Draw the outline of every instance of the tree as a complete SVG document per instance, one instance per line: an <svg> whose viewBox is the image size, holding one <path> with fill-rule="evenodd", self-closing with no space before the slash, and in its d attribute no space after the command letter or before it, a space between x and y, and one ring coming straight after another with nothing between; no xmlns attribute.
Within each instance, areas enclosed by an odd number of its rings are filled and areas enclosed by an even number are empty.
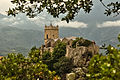
<svg viewBox="0 0 120 80"><path fill-rule="evenodd" d="M56 69L54 69L54 68L53 65L58 62L61 57L65 56L66 52L66 44L60 41L59 43L59 40L56 44L52 53L47 51L42 54L42 59L41 59L45 65L46 64L47 64L49 69L53 71L54 70L56 71Z"/></svg>
<svg viewBox="0 0 120 80"><path fill-rule="evenodd" d="M41 60L40 49L36 48L36 46L34 46L34 48L33 46L31 50L28 54L29 59L30 58L32 62L36 63L40 61Z"/></svg>
<svg viewBox="0 0 120 80"><path fill-rule="evenodd" d="M105 46L106 51L106 55L98 54L94 56L91 60L89 64L89 73L87 75L88 79L91 80L106 80L104 79L109 80L119 80L120 78L119 73L120 75L120 49L118 49L110 45L106 47ZM118 37L118 38L120 42L120 34Z"/></svg>
<svg viewBox="0 0 120 80"><path fill-rule="evenodd" d="M16 5L16 7L11 9L9 7L9 11L7 11L8 15L10 15L17 16L15 15L21 12L26 14L26 16L30 16L28 17L32 18L34 17L43 11L45 9L46 9L48 13L52 15L52 16L56 18L57 16L57 18L62 14L66 15L61 19L63 20L67 20L65 21L70 22L68 21L74 19L74 18L81 9L83 9L85 13L89 13L92 9L93 4L92 0L12 0L11 2ZM106 9L105 13L107 16L112 14L113 12L115 15L115 12L118 16L120 13L120 2L112 2L106 6L102 1L102 0L99 1L104 5Z"/></svg>
<svg viewBox="0 0 120 80"><path fill-rule="evenodd" d="M8 54L8 56L7 57L3 57L1 62L0 65L0 79L3 80L38 80L36 79L43 80L58 80L56 76L55 78L55 71L52 71L48 70L47 65L43 64L42 61L41 61L34 63L31 58L27 58L22 55L23 54L19 54L11 53L13 54Z"/></svg>
<svg viewBox="0 0 120 80"><path fill-rule="evenodd" d="M88 40L86 40L81 37L82 38L76 38L72 43L72 47L75 48L76 48L76 43L77 45L78 46L83 46L87 47L93 43L92 41Z"/></svg>
<svg viewBox="0 0 120 80"><path fill-rule="evenodd" d="M57 60L63 56L65 56L66 52L66 44L62 42L58 42L56 46L54 48L53 55L55 60Z"/></svg>
<svg viewBox="0 0 120 80"><path fill-rule="evenodd" d="M100 0L100 1L106 9L105 12L106 15L108 16L112 14L115 14L113 15L118 16L120 13L120 2L116 1L118 2L112 2L107 5L106 5L101 1L103 0Z"/></svg>
<svg viewBox="0 0 120 80"><path fill-rule="evenodd" d="M40 60L42 60L44 64L48 65L49 70L53 71L54 70L53 65L55 62L54 57L51 55L54 54L48 51L44 52L42 55L42 59Z"/></svg>
<svg viewBox="0 0 120 80"><path fill-rule="evenodd" d="M55 63L54 66L53 66L58 75L62 76L67 73L70 73L72 70L73 66L72 62L73 64L72 60L63 56L64 57L62 57L58 60L59 61Z"/></svg>

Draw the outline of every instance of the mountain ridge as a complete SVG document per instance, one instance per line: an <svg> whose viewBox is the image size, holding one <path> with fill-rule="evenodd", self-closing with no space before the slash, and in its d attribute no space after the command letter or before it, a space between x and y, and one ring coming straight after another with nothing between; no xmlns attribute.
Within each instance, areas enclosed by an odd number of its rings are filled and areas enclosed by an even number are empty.
<svg viewBox="0 0 120 80"><path fill-rule="evenodd" d="M36 30L27 30L11 27L4 27L0 29L0 45L3 45L1 46L0 47L0 55L5 55L10 52L14 52L25 53L23 54L27 55L27 52L34 46L40 47L43 43L44 45L44 31ZM105 43L108 44L114 45L114 47L117 43L118 44L117 36L119 33L120 27L110 28L101 28L91 29L91 30L88 28L74 28L64 27L60 27L59 32L60 35L59 35L61 38L66 37L74 36L78 37L82 37L90 40L93 40L97 43L95 44L101 45Z"/></svg>

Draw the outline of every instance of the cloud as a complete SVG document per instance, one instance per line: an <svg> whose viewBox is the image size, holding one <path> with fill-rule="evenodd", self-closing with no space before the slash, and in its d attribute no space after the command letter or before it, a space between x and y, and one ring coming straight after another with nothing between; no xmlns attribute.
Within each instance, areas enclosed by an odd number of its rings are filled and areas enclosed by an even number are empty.
<svg viewBox="0 0 120 80"><path fill-rule="evenodd" d="M60 22L56 22L55 25L59 25L61 27L67 27L80 28L78 27L82 28L86 28L88 24L87 24L83 22L73 21L74 22L70 21L68 24L66 21L58 21Z"/></svg>
<svg viewBox="0 0 120 80"><path fill-rule="evenodd" d="M120 27L120 20L115 20L117 21L106 21L101 24L97 24L97 27L101 28L102 27Z"/></svg>
<svg viewBox="0 0 120 80"><path fill-rule="evenodd" d="M20 25L18 24L23 24L24 22L22 19L18 17L19 18L13 17L6 17L2 19L1 18L1 22L7 24L11 26Z"/></svg>
<svg viewBox="0 0 120 80"><path fill-rule="evenodd" d="M29 20L35 23L35 24L37 24L37 25L42 25L43 26L43 25L49 25L50 23L53 23L57 21L60 21L59 19L56 18L53 18L54 17L48 16L47 14L40 15L33 18L28 18L28 20ZM44 16L43 16L44 15Z"/></svg>
<svg viewBox="0 0 120 80"><path fill-rule="evenodd" d="M45 17L38 16L33 18L27 18L31 21L34 21L45 20Z"/></svg>
<svg viewBox="0 0 120 80"><path fill-rule="evenodd" d="M20 21L21 19L22 18L10 17L6 17L2 19L2 21L9 22Z"/></svg>
<svg viewBox="0 0 120 80"><path fill-rule="evenodd" d="M3 21L8 22L12 22L16 19L14 18L10 18L6 17L1 20Z"/></svg>
<svg viewBox="0 0 120 80"><path fill-rule="evenodd" d="M33 18L29 18L27 19L33 22L38 25L45 24L46 22L45 17L37 16Z"/></svg>
<svg viewBox="0 0 120 80"><path fill-rule="evenodd" d="M20 23L16 21L17 22L12 23L10 26L18 25Z"/></svg>

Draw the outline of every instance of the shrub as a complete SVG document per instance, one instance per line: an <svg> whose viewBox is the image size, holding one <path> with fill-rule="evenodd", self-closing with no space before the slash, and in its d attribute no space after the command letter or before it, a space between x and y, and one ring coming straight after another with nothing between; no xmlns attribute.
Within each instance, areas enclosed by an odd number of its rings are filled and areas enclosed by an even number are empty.
<svg viewBox="0 0 120 80"><path fill-rule="evenodd" d="M3 57L0 64L0 79L3 80L38 80L36 79L43 80L53 80L55 77L55 73L57 72L53 71L48 70L47 65L43 64L42 61L36 62L35 64L32 60L31 62L32 59L24 57L22 54L18 54L12 53L13 54L8 54L8 55L7 57Z"/></svg>
<svg viewBox="0 0 120 80"><path fill-rule="evenodd" d="M86 75L89 80L119 80L120 78L119 73L120 75L120 49L118 49L110 45L104 49L106 49L106 55L98 54L94 56L91 60L89 64L89 73L87 74ZM119 34L118 39L120 42L120 36Z"/></svg>

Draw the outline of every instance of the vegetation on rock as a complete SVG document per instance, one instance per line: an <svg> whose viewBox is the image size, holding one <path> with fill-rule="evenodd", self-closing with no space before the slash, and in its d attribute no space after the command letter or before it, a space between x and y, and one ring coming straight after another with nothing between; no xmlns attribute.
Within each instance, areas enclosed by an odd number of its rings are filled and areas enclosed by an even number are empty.
<svg viewBox="0 0 120 80"><path fill-rule="evenodd" d="M59 61L54 64L54 66L53 66L58 75L62 76L63 75L67 73L70 73L71 72L73 67L72 60L63 56L63 57L60 58Z"/></svg>
<svg viewBox="0 0 120 80"><path fill-rule="evenodd" d="M57 59L62 58L60 57L65 56L66 52L66 44L62 42L58 42L54 49L53 54L54 58Z"/></svg>
<svg viewBox="0 0 120 80"><path fill-rule="evenodd" d="M81 38L83 37L80 38L75 38L77 39L73 41L72 46L74 48L76 48L76 46L83 46L87 47L94 42Z"/></svg>
<svg viewBox="0 0 120 80"><path fill-rule="evenodd" d="M54 50L52 53L48 52L43 53L42 57L41 61L42 60L44 64L47 64L49 69L53 71L53 70L56 71L57 76L58 75L63 79L64 78L65 80L65 76L64 75L68 73L72 70L73 66L72 61L71 59L65 57L66 51L66 44L60 41L56 44L58 45L55 45Z"/></svg>
<svg viewBox="0 0 120 80"><path fill-rule="evenodd" d="M87 76L89 80L95 80L93 79L98 80L106 80L104 79L109 80L119 80L120 78L119 73L120 75L120 68L119 70L120 66L120 49L118 49L110 45L104 48L106 51L106 55L100 54L95 55L91 60L89 66L89 73L85 75ZM120 42L120 36L119 34L118 39Z"/></svg>

